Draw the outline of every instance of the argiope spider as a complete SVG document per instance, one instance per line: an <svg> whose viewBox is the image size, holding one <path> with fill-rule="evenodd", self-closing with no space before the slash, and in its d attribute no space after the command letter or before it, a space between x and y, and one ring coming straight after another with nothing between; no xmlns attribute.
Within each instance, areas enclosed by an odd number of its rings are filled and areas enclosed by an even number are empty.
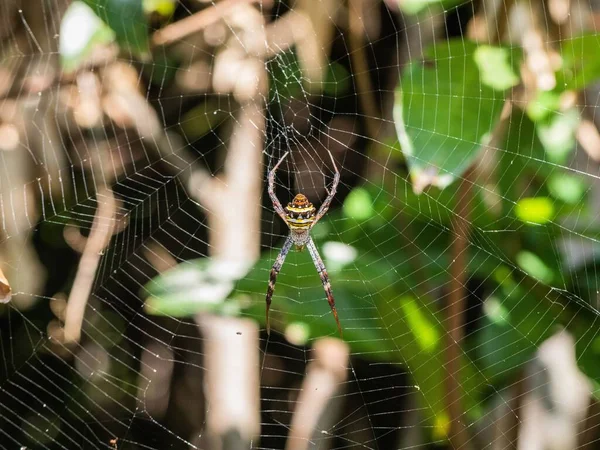
<svg viewBox="0 0 600 450"><path fill-rule="evenodd" d="M340 175L332 155L330 155L335 173L331 189L327 197L317 212L315 207L310 203L305 195L298 193L291 202L284 209L275 194L275 176L278 168L290 152L286 152L269 173L268 178L268 192L276 212L288 225L290 232L271 270L266 296L266 323L268 335L270 332L269 312L277 276L292 245L296 246L297 250L301 250L306 246L314 263L323 285L332 312L336 321L340 337L342 332L326 268L310 235L310 230L326 213L336 193Z"/></svg>

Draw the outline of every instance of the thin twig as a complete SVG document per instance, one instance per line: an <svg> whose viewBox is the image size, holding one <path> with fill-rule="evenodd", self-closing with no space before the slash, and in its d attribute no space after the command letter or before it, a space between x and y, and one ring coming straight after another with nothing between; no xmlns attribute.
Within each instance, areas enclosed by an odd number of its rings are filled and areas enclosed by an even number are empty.
<svg viewBox="0 0 600 450"><path fill-rule="evenodd" d="M192 15L164 27L156 31L152 38L152 44L156 46L164 45L168 45L185 38L215 23L232 10L242 4L262 3L260 0L223 0L210 7L202 10ZM266 5L262 2L263 7Z"/></svg>
<svg viewBox="0 0 600 450"><path fill-rule="evenodd" d="M116 211L116 202L112 190L104 189L97 194L98 205L91 230L80 261L73 286L68 299L64 330L64 343L78 342L81 336L81 328L85 310L91 291L102 253L109 242L115 225L114 219Z"/></svg>
<svg viewBox="0 0 600 450"><path fill-rule="evenodd" d="M298 400L297 406L292 419L289 437L287 441L286 450L302 450L310 448L316 448L315 442L323 437L321 430L328 430L335 422L340 411L335 406L334 400L341 384L346 380L349 354L349 347L345 342L332 338L324 338L315 342L313 349L314 360L307 366L306 374Z"/></svg>
<svg viewBox="0 0 600 450"><path fill-rule="evenodd" d="M461 181L457 196L457 202L452 221L452 227L454 238L451 248L452 263L450 267L450 284L449 303L447 309L447 347L445 351L447 376L445 376L447 408L451 420L450 441L454 449L470 449L469 437L464 420L462 400L463 394L460 381L461 377L460 371L462 351L461 344L464 334L463 325L465 308L467 297L466 289L467 273L467 254L471 224L470 220L473 197L471 174L470 169Z"/></svg>

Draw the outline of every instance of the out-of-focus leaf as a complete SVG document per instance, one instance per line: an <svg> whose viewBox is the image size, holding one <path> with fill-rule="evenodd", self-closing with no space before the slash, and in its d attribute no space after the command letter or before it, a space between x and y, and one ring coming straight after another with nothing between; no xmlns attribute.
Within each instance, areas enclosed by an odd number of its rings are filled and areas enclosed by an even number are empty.
<svg viewBox="0 0 600 450"><path fill-rule="evenodd" d="M498 274L495 278L502 279L502 283L494 296L485 300L483 309L484 313L483 323L476 335L476 349L478 364L487 378L494 382L506 379L515 372L519 371L523 364L530 361L539 344L554 332L559 323L554 311L543 301L539 300L514 280L511 270L501 265L502 275Z"/></svg>
<svg viewBox="0 0 600 450"><path fill-rule="evenodd" d="M503 91L519 84L519 77L515 71L514 62L510 60L513 56L510 49L485 45L477 47L474 54L474 58L481 75L481 81L488 86L494 89Z"/></svg>
<svg viewBox="0 0 600 450"><path fill-rule="evenodd" d="M558 173L551 176L548 180L547 186L551 194L556 198L568 204L575 205L580 202L588 188L588 187L584 180L576 176L563 173Z"/></svg>
<svg viewBox="0 0 600 450"><path fill-rule="evenodd" d="M555 276L551 268L537 255L528 251L520 251L516 257L517 262L520 268L534 278L546 284L551 284Z"/></svg>
<svg viewBox="0 0 600 450"><path fill-rule="evenodd" d="M120 46L147 60L149 53L149 35L148 24L143 5L143 0L82 0L86 3L93 9L97 16L101 19L114 31L117 41Z"/></svg>
<svg viewBox="0 0 600 450"><path fill-rule="evenodd" d="M427 8L432 8L439 7L445 9L449 9L462 3L465 1L459 0L398 0L398 3L403 12L413 15L419 13Z"/></svg>
<svg viewBox="0 0 600 450"><path fill-rule="evenodd" d="M423 313L413 298L409 296L406 296L400 299L400 305L409 326L422 351L430 353L440 344L440 337L439 330L431 323L426 314Z"/></svg>
<svg viewBox="0 0 600 450"><path fill-rule="evenodd" d="M156 13L162 16L167 18L172 16L176 8L177 0L143 0L143 5L144 11L149 14L150 13Z"/></svg>
<svg viewBox="0 0 600 450"><path fill-rule="evenodd" d="M358 255L357 249L345 243L334 241L326 241L322 247L323 255L329 263L329 272L333 273L340 270L345 266L355 261Z"/></svg>
<svg viewBox="0 0 600 450"><path fill-rule="evenodd" d="M372 217L375 212L373 206L373 201L368 191L365 188L359 187L352 190L345 200L343 206L343 211L345 216L359 221L363 221Z"/></svg>
<svg viewBox="0 0 600 450"><path fill-rule="evenodd" d="M534 121L543 120L560 108L560 92L554 90L552 91L537 91L535 97L526 105L526 111L529 118Z"/></svg>
<svg viewBox="0 0 600 450"><path fill-rule="evenodd" d="M402 150L408 161L414 191L421 192L428 184L443 188L447 186L471 166L481 150L489 140L491 132L499 120L505 97L505 91L492 88L488 84L492 79L495 86L509 86L514 82L507 69L502 71L503 75L495 78L490 75L489 58L501 58L505 67L513 66L520 60L520 52L515 49L486 47L478 55L480 63L484 62L485 70L483 74L475 60L476 53L479 48L475 43L461 39L455 39L433 45L424 52L424 61L411 62L402 73L394 107L394 116L398 135Z"/></svg>
<svg viewBox="0 0 600 450"><path fill-rule="evenodd" d="M91 8L81 1L74 1L68 8L65 13L61 22L59 42L59 50L62 67L67 72L73 71L80 66L91 53L95 47L109 43L114 40L115 36L114 32L101 20L98 17Z"/></svg>
<svg viewBox="0 0 600 450"><path fill-rule="evenodd" d="M600 79L600 60L598 57L598 50L600 47L600 34L595 33L573 37L562 41L560 48L560 55L562 59L562 68L557 74L559 77L559 88L578 90L586 87Z"/></svg>
<svg viewBox="0 0 600 450"><path fill-rule="evenodd" d="M535 224L544 224L550 222L554 218L555 212L553 201L547 197L533 197L531 198L524 198L518 201L515 210L516 216L523 222Z"/></svg>
<svg viewBox="0 0 600 450"><path fill-rule="evenodd" d="M235 280L244 275L245 271L243 267L237 267L231 263L226 264L205 258L184 263L156 277L145 286L145 308L148 313L155 315L163 315L175 317L192 317L199 312L213 312L225 314L235 314L240 309L239 305L232 306L236 299L225 301L233 289Z"/></svg>
<svg viewBox="0 0 600 450"><path fill-rule="evenodd" d="M365 358L402 364L409 369L419 394L423 416L432 426L445 417L444 386L443 380L446 375L440 368L444 363L444 346L441 341L444 331L441 326L442 319L435 303L418 298L412 290L416 284L411 266L400 263L408 258L400 250L396 256L381 257L379 249L373 249L364 243L354 260L331 274L330 279L345 339L351 347L353 354ZM291 333L294 340L304 344L320 336L337 334L336 326L315 268L307 252L290 252L278 278L271 307L271 328L284 331L286 336ZM250 297L250 305L243 313L263 323L265 315L265 293L271 267L277 253L273 252L261 259L248 275L237 283L235 295ZM482 380L474 366L464 358L462 377L463 389L471 394L470 399L476 398L481 389ZM327 252L323 251L325 265L329 268L333 263ZM373 243L376 236L361 239ZM327 244L316 243L318 247L325 249Z"/></svg>
<svg viewBox="0 0 600 450"><path fill-rule="evenodd" d="M580 121L578 110L572 109L563 113L554 113L547 118L547 120L537 122L537 134L548 155L549 160L557 164L565 164L568 157L575 147L575 133Z"/></svg>

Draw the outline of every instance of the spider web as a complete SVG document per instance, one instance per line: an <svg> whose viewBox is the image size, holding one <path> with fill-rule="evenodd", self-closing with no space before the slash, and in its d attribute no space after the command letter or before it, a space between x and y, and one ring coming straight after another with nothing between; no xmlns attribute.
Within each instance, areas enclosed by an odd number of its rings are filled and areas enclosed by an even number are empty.
<svg viewBox="0 0 600 450"><path fill-rule="evenodd" d="M470 175L435 164L454 155L440 155L453 141L460 160L463 145L480 148L480 139L413 125L420 111L417 99L404 108L405 133L433 148L431 159L398 143L397 86L402 76L404 94L417 91L420 79L405 75L410 60L448 70L440 76L439 109L424 114L446 119L444 81L464 83L453 71L456 54L422 57L434 41L453 38L467 49L467 26L482 10L467 2L443 11L429 5L418 15L401 14L396 2L216 2L178 3L173 23L214 8L219 13L195 31L172 41L157 23L151 60L116 53L114 43L98 46L88 67L60 77L59 62L72 35L63 26L71 2L36 0L0 4L2 52L0 71L0 150L1 268L12 288L12 300L0 308L0 448L118 449L213 448L514 448L551 448L570 448L586 439L591 449L598 441L598 413L587 405L598 396L598 304L596 199L598 168L581 146L564 157L534 151L540 135L522 110L510 114L503 129L508 141L490 139ZM276 193L283 206L301 191L319 208L333 180L331 153L342 175L331 209L311 232L329 273L346 342L337 339L336 326L309 253L291 251L278 278L271 308L272 334L267 336L264 324L264 297L271 268L289 230L275 213L267 194L267 174L287 151L276 178ZM480 125L493 121L481 105L504 103L487 91L472 97L466 84L461 116L474 115ZM430 187L415 195L414 185L440 182L444 175L456 178L446 189ZM593 112L597 94L593 89L574 103ZM567 22L576 36L580 21L574 10ZM408 174L412 167L424 167L420 178ZM142 20L123 21L133 32ZM113 2L101 2L109 18ZM540 46L560 44L548 36ZM560 142L561 132L546 139Z"/></svg>

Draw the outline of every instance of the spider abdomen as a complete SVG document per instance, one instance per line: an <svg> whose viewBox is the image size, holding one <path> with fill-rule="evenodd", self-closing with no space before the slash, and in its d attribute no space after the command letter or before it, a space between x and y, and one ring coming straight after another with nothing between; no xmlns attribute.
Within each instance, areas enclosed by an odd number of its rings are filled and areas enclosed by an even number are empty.
<svg viewBox="0 0 600 450"><path fill-rule="evenodd" d="M292 201L285 208L287 218L287 222L291 230L306 230L310 228L315 218L316 210L314 207L303 194L297 194Z"/></svg>

